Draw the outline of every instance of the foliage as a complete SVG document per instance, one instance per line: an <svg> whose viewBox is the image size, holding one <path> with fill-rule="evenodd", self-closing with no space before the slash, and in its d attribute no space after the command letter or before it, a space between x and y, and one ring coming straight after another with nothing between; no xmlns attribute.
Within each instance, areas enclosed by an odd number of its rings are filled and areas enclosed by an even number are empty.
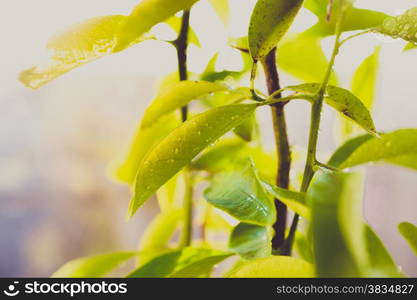
<svg viewBox="0 0 417 300"><path fill-rule="evenodd" d="M379 238L364 219L362 211L365 172L348 169L370 163L388 163L417 170L417 129L401 129L379 134L372 118L372 107L376 97L380 46L362 62L352 77L351 90L341 87L337 75L333 70L337 56L347 42L358 36L372 32L402 39L408 43L405 49L414 49L417 43L417 8L413 8L398 16L391 17L381 12L356 8L350 0L325 1L321 0L258 0L249 21L248 36L230 39L243 63L242 70L217 70L219 52L209 59L204 71L189 80L186 62L188 43L201 46L196 32L190 27L189 18L193 5L199 5L198 0L142 0L128 16L118 15L93 18L72 27L51 39L46 47L51 51L50 61L45 67L37 66L22 72L19 79L28 87L38 88L75 68L153 37L151 31L154 25L165 22L178 34L178 38L168 42L177 50L180 76L169 74L142 117L126 157L114 166L114 175L134 190L127 215L131 218L144 203L156 195L161 211L154 219L141 237L138 251L113 253L74 260L61 267L53 277L103 277L128 259L139 256L137 264L127 277L211 277L215 266L232 256L240 261L224 275L230 277L404 277ZM285 106L300 98L311 106L311 121L306 161L294 152L291 160L306 162L301 185L292 177L290 184L281 184L280 177L290 177L290 162L281 169L276 181L276 165L283 163L284 145L288 144L284 111ZM330 157L327 163L318 162L317 148L323 103L329 105L344 117L343 143ZM275 114L274 123L278 156L271 155L265 148L259 134L262 130L256 116L258 110L270 106ZM274 75L279 68L301 81L297 85L278 87L267 96L255 87L256 65L259 61L263 64L269 88L280 85ZM317 16L317 23L303 32L286 35L302 6ZM402 222L398 230L416 252L417 229L412 223ZM230 6L227 0L209 0L225 26L229 23ZM277 212L280 205L295 213L291 228L275 226L287 216ZM321 41L330 35L335 41L331 56L327 58ZM228 236L224 246L210 239L209 233L215 230ZM199 200L197 182L207 187L201 196L207 200L203 206ZM285 237L283 244L275 248L271 242L279 233ZM196 241L194 233L197 220L202 228L202 240ZM193 206L205 211L201 220L193 217ZM368 133L359 135L354 126L360 127ZM194 104L204 111L194 115ZM298 226L300 215L305 226ZM251 81L246 82L252 66ZM233 218L235 226L226 221ZM181 18L175 14L184 11ZM293 255L293 243L297 252Z"/></svg>

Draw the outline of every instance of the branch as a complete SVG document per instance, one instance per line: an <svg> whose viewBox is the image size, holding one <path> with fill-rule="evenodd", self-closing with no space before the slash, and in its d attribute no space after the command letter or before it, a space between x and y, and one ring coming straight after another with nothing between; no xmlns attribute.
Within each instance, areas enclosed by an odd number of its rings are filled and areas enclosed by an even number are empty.
<svg viewBox="0 0 417 300"><path fill-rule="evenodd" d="M285 102L278 102L271 105L274 133L277 152L278 164L276 183L278 187L285 188L289 188L289 175L291 164L291 156L287 132L284 108ZM268 91L270 95L274 94L274 98L279 99L283 95L275 93L281 89L280 86L279 77L276 65L276 49L273 49L262 62L264 69ZM285 235L287 215L287 208L285 204L278 199L275 199L275 204L277 215L277 219L273 226L275 231L275 235L272 240L272 248L277 251L283 244L285 240Z"/></svg>

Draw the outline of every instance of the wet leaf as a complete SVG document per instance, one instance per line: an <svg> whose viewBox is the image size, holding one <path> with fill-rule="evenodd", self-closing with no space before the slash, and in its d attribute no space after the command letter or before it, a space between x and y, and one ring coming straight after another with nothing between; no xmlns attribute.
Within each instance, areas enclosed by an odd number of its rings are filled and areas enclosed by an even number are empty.
<svg viewBox="0 0 417 300"><path fill-rule="evenodd" d="M110 53L116 42L116 36L118 29L125 21L126 17L122 15L111 15L113 16L97 17L93 18L72 26L65 31L52 37L48 42L47 49L50 53L49 61L24 71L20 75L19 79L25 85L31 88L36 89L56 78L78 67L102 57ZM134 42L140 42L137 38Z"/></svg>
<svg viewBox="0 0 417 300"><path fill-rule="evenodd" d="M269 256L271 257L253 260L246 262L240 264L235 270L230 273L228 277L237 278L293 278L314 277L314 269L312 265L300 259L286 256Z"/></svg>
<svg viewBox="0 0 417 300"><path fill-rule="evenodd" d="M332 107L344 115L344 116L353 121L361 127L372 134L376 134L376 130L371 116L368 110L362 102L353 94L349 91L345 89L330 85L326 89L325 100L326 104ZM304 93L315 95L321 85L318 83L308 83L295 86L291 86L287 88L294 91Z"/></svg>
<svg viewBox="0 0 417 300"><path fill-rule="evenodd" d="M378 32L390 36L394 38L400 38L411 43L416 44L417 42L417 7L410 9L401 15L393 17L386 18L383 23L379 26L374 29Z"/></svg>
<svg viewBox="0 0 417 300"><path fill-rule="evenodd" d="M150 105L146 110L143 117L141 126L144 128L149 127L161 117L186 105L191 101L199 98L200 97L214 92L226 90L228 88L224 84L201 81L188 81L188 80L172 84L154 99L152 101Z"/></svg>
<svg viewBox="0 0 417 300"><path fill-rule="evenodd" d="M257 61L267 55L272 49L276 47L278 43L288 30L302 5L303 0L258 0L254 9L251 17L248 36L250 52L254 61Z"/></svg>
<svg viewBox="0 0 417 300"><path fill-rule="evenodd" d="M186 277L186 278L207 277L214 266L234 254L209 249L188 247L181 250L174 251L155 258L137 269L126 277L141 278Z"/></svg>
<svg viewBox="0 0 417 300"><path fill-rule="evenodd" d="M333 156L331 160L331 164L339 168L347 168L363 164L374 162L385 162L402 166L417 170L417 129L401 129L390 133L384 134L379 138L362 137L349 141L338 150Z"/></svg>
<svg viewBox="0 0 417 300"><path fill-rule="evenodd" d="M144 128L139 124L128 151L125 157L120 161L114 163L112 167L114 176L121 181L129 184L133 184L138 170L139 166L150 150L155 146L173 130L181 124L180 119L173 114L162 117L148 128Z"/></svg>
<svg viewBox="0 0 417 300"><path fill-rule="evenodd" d="M76 259L68 262L56 271L51 277L58 278L94 278L103 277L111 271L116 268L121 264L132 258L138 254L138 252L115 252L106 254Z"/></svg>
<svg viewBox="0 0 417 300"><path fill-rule="evenodd" d="M275 206L273 200L267 194L259 179L252 162L249 161L238 169L216 175L208 189L203 193L210 204L226 212L240 221L261 226L265 226L273 224L276 218Z"/></svg>
<svg viewBox="0 0 417 300"><path fill-rule="evenodd" d="M184 123L173 131L149 152L138 168L135 185L135 193L130 203L128 215L132 216L142 204L166 182L183 168L197 155L208 146L213 143L223 135L238 125L256 109L257 104L241 104L218 107L195 116Z"/></svg>
<svg viewBox="0 0 417 300"><path fill-rule="evenodd" d="M403 222L398 225L398 229L401 234L406 240L416 255L417 253L417 227L411 223L407 222Z"/></svg>
<svg viewBox="0 0 417 300"><path fill-rule="evenodd" d="M237 253L242 257L246 259L254 259L267 257L271 255L272 248L271 247L271 240L272 238L270 230L266 227L251 224L243 223L239 223L233 230L231 234L229 242L229 246L231 250Z"/></svg>
<svg viewBox="0 0 417 300"><path fill-rule="evenodd" d="M143 0L136 6L119 29L117 36L117 42L112 52L118 52L130 46L132 42L136 40L151 29L155 25L164 21L178 12L182 10L190 8L190 7L199 0L178 0L174 1L170 0Z"/></svg>

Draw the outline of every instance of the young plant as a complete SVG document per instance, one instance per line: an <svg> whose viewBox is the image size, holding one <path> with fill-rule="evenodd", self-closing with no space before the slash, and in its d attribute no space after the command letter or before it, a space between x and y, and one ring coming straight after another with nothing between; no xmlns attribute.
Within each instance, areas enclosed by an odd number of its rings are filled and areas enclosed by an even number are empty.
<svg viewBox="0 0 417 300"><path fill-rule="evenodd" d="M203 74L190 74L187 69L188 47L190 43L199 45L198 37L189 25L193 7L199 0L142 0L129 16L117 15L93 18L75 26L50 40L47 48L52 51L50 64L45 67L36 66L22 73L19 79L30 88L38 88L72 69L99 58L123 50L147 39L158 39L150 33L153 26L164 22L178 33L177 40L161 42L173 45L178 57L178 74L176 79L168 76L145 112L126 159L115 171L116 177L130 186L134 192L126 215L131 218L143 204L155 195L158 200L160 211L141 238L140 249L130 252L119 252L73 260L62 267L53 275L63 277L103 277L123 262L137 256L137 266L126 276L133 277L210 277L215 265L230 257L239 258L234 267L222 274L229 277L367 277L372 276L395 277L404 276L374 232L362 216L364 173L359 169L350 168L373 162L393 164L417 170L417 129L405 129L383 133L377 131L371 116L380 48L360 65L352 80L352 91L340 87L333 69L339 52L347 42L367 33L378 33L408 41L407 50L417 45L417 8L412 8L401 15L392 17L377 11L357 9L351 0L257 0L249 23L248 36L230 40L244 64L240 71L216 70L217 54L209 61ZM312 107L307 154L305 159L291 153L284 108L296 100L304 100ZM318 160L317 150L322 108L327 104L341 115L344 142L326 162ZM277 154L272 155L264 149L258 133L266 129L256 121L256 111L263 107L271 108ZM287 38L287 32L302 6L317 16L317 23L305 31ZM400 223L399 230L415 251L417 230L412 223ZM226 25L229 12L228 0L209 0ZM290 174L292 160L302 159L305 165L300 184ZM302 81L299 85L285 87L279 79L279 68ZM266 79L267 97L255 86L259 64L263 69ZM327 59L320 45L322 39L330 36L334 39L331 57ZM196 115L189 109L192 100L206 109ZM225 220L222 210L239 223L234 228ZM292 221L288 222L288 210L293 213ZM200 194L202 183L208 187ZM299 227L301 216L305 226ZM222 240L215 239L220 232ZM175 16L182 11L182 18Z"/></svg>

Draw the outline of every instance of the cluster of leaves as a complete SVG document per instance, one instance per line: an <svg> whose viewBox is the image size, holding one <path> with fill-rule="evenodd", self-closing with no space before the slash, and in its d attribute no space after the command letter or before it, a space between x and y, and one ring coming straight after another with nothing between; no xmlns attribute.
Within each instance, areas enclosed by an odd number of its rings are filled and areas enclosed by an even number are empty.
<svg viewBox="0 0 417 300"><path fill-rule="evenodd" d="M349 168L373 162L389 163L417 170L417 129L405 129L378 134L370 113L374 98L379 52L379 48L362 63L353 77L351 91L338 86L337 74L330 75L330 85L321 83L330 64L319 43L323 38L334 35L340 18L337 9L329 10L327 0L259 0L254 8L247 37L236 39L233 46L241 50L244 66L241 71L216 70L217 54L208 62L206 70L194 80L179 81L170 75L163 81L157 94L143 115L127 157L115 170L116 177L132 187L133 193L128 212L129 218L156 193L161 212L151 223L142 237L139 251L114 253L75 260L66 264L53 275L59 277L103 277L120 264L134 257L139 257L138 264L128 277L209 277L215 265L232 256L239 256L241 260L224 276L235 277L389 276L403 276L382 243L362 217L363 173L343 171ZM257 108L276 103L302 99L313 105L318 101L317 93L322 93L324 102L344 116L346 142L333 154L320 172L306 192L298 192L273 185L275 174L271 167L277 160L262 148L257 133L259 129L255 115ZM74 68L109 54L118 52L147 39L156 39L150 32L154 25L164 22L179 33L182 21L174 14L191 8L198 0L142 0L128 16L109 16L90 19L51 39L48 46L52 53L50 63L45 67L36 66L22 73L20 79L27 87L38 88ZM346 5L339 33L361 30L381 33L416 44L417 10L412 9L397 17L390 17L380 12L355 8L351 1L335 0L332 5ZM251 65L263 59L278 43L278 67L302 81L299 85L286 87L279 91L292 93L288 97L280 98L273 95L265 99L253 95L262 93L240 85L241 80L250 71ZM299 258L272 255L271 238L274 233L271 228L277 217L274 202L277 197L291 210L306 219L307 231L298 230L295 237L295 246ZM207 202L194 201L204 212L201 218L202 237L191 246L172 242L176 232L182 229L187 212L180 193L189 182L209 184L203 195ZM302 6L316 15L317 23L302 33L290 36L285 35ZM193 101L206 109L181 123L176 112ZM399 230L416 252L417 228L410 223L400 223ZM227 0L209 0L226 24L229 9ZM207 235L219 232L228 235L227 246ZM199 45L198 37L191 28L189 42ZM232 227L224 217L224 213L234 218L238 224ZM367 133L358 136L358 128L364 129Z"/></svg>

